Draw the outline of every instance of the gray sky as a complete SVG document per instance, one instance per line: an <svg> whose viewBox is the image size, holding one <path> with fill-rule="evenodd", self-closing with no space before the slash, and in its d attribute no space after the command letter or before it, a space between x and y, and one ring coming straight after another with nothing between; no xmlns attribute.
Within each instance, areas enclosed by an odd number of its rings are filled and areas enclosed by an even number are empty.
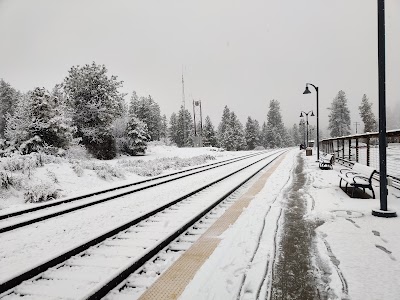
<svg viewBox="0 0 400 300"><path fill-rule="evenodd" d="M352 123L360 120L357 108L365 92L374 103L374 111L378 114L377 37L377 0L371 0L217 0L166 0L162 1L146 0L140 1L126 0L0 0L0 76L22 92L42 85L49 89L63 80L71 66L94 62L106 65L110 74L117 75L124 83L123 91L130 94L135 89L140 96L151 94L168 117L181 106L181 73L184 66L187 106L191 105L192 98L202 100L204 116L209 114L215 126L219 123L225 103L244 121L249 115L263 123L266 119L269 101L274 98L280 101L285 124L289 126L299 122L300 111L316 110L316 99L314 91L312 95L301 95L307 81L320 87L320 126L325 129L328 122L328 107L340 89L346 92L352 112ZM386 0L387 106L400 105L400 0ZM310 125L317 121L312 117Z"/></svg>

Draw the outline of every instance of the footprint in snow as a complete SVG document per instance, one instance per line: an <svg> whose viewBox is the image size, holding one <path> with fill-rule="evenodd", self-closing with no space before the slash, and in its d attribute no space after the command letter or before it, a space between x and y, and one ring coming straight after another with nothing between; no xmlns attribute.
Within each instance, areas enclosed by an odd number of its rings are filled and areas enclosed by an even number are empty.
<svg viewBox="0 0 400 300"><path fill-rule="evenodd" d="M352 224L358 228L360 228L360 227L354 220L347 218L345 218L346 220L352 223L354 223Z"/></svg>
<svg viewBox="0 0 400 300"><path fill-rule="evenodd" d="M380 237L383 242L387 243L389 242L385 239L381 237L380 232L373 230L372 229L372 233L376 236Z"/></svg>
<svg viewBox="0 0 400 300"><path fill-rule="evenodd" d="M384 247L380 245L375 244L376 247L386 253L387 253L390 258L391 259L395 261L396 261L396 259L392 254L392 252L388 250Z"/></svg>

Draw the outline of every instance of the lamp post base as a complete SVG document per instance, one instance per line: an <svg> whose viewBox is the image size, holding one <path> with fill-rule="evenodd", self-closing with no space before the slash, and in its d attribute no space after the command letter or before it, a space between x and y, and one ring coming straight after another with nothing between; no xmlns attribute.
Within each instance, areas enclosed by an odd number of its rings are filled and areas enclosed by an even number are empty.
<svg viewBox="0 0 400 300"><path fill-rule="evenodd" d="M378 217L383 217L388 218L397 217L397 215L395 211L387 210L386 211L378 209L373 209L372 211L372 215Z"/></svg>

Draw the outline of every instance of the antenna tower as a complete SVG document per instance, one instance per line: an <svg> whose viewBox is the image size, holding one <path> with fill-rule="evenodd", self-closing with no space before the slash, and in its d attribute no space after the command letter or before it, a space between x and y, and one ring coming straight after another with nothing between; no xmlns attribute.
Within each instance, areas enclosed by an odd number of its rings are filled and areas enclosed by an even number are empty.
<svg viewBox="0 0 400 300"><path fill-rule="evenodd" d="M184 82L183 67L182 65L182 103L184 110L185 108L185 97Z"/></svg>

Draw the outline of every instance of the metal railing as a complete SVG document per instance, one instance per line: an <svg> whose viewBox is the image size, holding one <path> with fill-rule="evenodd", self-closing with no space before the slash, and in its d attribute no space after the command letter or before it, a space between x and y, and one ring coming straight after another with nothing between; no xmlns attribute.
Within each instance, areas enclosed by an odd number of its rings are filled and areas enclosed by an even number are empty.
<svg viewBox="0 0 400 300"><path fill-rule="evenodd" d="M348 166L352 166L356 162L373 167L379 172L379 132L373 132L371 133L367 133L324 139L320 141L320 148L322 152L332 154L334 155L337 162ZM400 129L387 131L387 154L386 158L387 162L387 173L388 177L393 182L392 186L400 189Z"/></svg>

